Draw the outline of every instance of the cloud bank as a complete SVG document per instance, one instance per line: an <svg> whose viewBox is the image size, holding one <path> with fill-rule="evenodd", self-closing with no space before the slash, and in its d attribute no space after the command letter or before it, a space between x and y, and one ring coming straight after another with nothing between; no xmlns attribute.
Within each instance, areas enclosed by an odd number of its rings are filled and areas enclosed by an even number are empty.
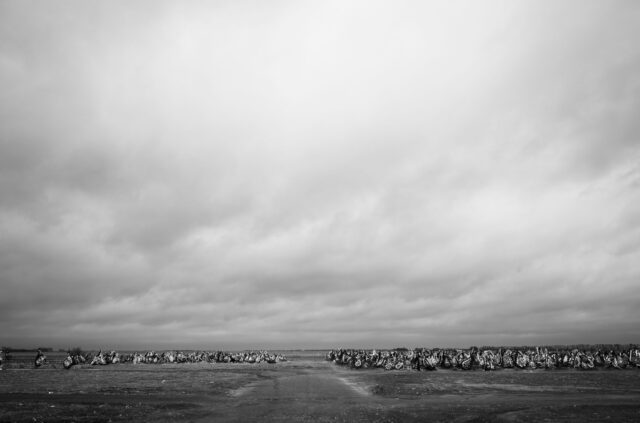
<svg viewBox="0 0 640 423"><path fill-rule="evenodd" d="M3 1L0 5L0 314L3 344L135 348L142 347L245 348L249 347L418 346L600 342L638 342L640 314L640 58L640 7L633 1L491 2L185 2L126 2L60 1L41 3Z"/></svg>

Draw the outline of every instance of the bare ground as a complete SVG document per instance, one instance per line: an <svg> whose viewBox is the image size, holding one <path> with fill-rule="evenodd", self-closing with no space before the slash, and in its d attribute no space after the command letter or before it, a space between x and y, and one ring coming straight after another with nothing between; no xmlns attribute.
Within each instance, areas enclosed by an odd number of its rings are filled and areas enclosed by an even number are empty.
<svg viewBox="0 0 640 423"><path fill-rule="evenodd" d="M582 422L621 421L640 422L640 370L582 372L573 370L532 371L502 370L494 372L437 371L433 372L365 370L353 370L336 366L312 355L273 365L215 364L81 366L67 371L57 368L25 369L6 369L0 372L0 422L74 421L81 422L137 421L307 421L311 422L360 421L398 422L425 421L487 422L569 421Z"/></svg>

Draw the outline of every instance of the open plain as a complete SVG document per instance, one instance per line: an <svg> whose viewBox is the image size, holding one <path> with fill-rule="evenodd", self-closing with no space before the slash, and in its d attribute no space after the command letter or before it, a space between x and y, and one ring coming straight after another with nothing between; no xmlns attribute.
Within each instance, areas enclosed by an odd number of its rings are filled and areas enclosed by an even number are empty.
<svg viewBox="0 0 640 423"><path fill-rule="evenodd" d="M53 359L50 364L38 369L28 365L10 365L0 372L0 422L39 422L74 421L79 422L156 421L186 422L195 421L378 421L382 422L443 421L471 422L494 421L516 422L535 421L617 421L640 422L640 369L582 371L571 369L545 370L498 370L494 372L450 370L425 371L365 369L357 370L336 366L324 360L324 351L295 351L286 353L290 361L276 364L222 364L216 363L141 365L76 366L67 371Z"/></svg>

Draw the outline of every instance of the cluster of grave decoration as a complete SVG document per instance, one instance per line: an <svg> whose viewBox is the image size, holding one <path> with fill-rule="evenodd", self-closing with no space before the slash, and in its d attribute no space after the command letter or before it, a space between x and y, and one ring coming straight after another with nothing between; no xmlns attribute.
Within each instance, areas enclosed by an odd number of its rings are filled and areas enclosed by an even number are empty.
<svg viewBox="0 0 640 423"><path fill-rule="evenodd" d="M94 355L90 354L82 355L69 353L63 362L63 366L67 369L79 364L104 365L124 363L141 364L197 363L276 363L288 360L284 355L261 350L262 351L231 352L219 351L213 352L201 351L191 352L171 351L159 352L151 351L144 353L119 354L115 351L105 352L100 351ZM37 356L35 365L38 367L45 362L40 358L40 364L38 364L39 359Z"/></svg>
<svg viewBox="0 0 640 423"><path fill-rule="evenodd" d="M356 368L379 368L387 370L413 369L418 370L454 369L470 370L475 369L491 370L507 368L528 369L543 369L574 368L588 370L599 368L613 368L617 369L640 368L640 349L636 347L623 350L581 350L577 349L551 350L545 348L479 349L475 348L465 349L420 349L408 350L402 349L377 351L376 350L340 349L330 351L327 355L326 359L340 365Z"/></svg>

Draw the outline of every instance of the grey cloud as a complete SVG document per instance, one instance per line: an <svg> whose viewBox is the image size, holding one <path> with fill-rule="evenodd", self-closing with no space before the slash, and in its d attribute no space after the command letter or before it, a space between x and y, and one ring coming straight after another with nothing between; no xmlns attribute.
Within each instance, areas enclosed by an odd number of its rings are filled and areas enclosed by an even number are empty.
<svg viewBox="0 0 640 423"><path fill-rule="evenodd" d="M625 322L637 320L638 190L638 51L628 40L637 38L638 8L626 2L602 4L569 1L550 7L531 3L460 4L465 13L440 3L282 4L249 8L237 3L177 5L142 1L124 9L121 3L61 2L36 11L11 1L0 5L0 253L1 314L8 342L132 346L332 346L337 344L442 345L631 341L639 332Z"/></svg>

